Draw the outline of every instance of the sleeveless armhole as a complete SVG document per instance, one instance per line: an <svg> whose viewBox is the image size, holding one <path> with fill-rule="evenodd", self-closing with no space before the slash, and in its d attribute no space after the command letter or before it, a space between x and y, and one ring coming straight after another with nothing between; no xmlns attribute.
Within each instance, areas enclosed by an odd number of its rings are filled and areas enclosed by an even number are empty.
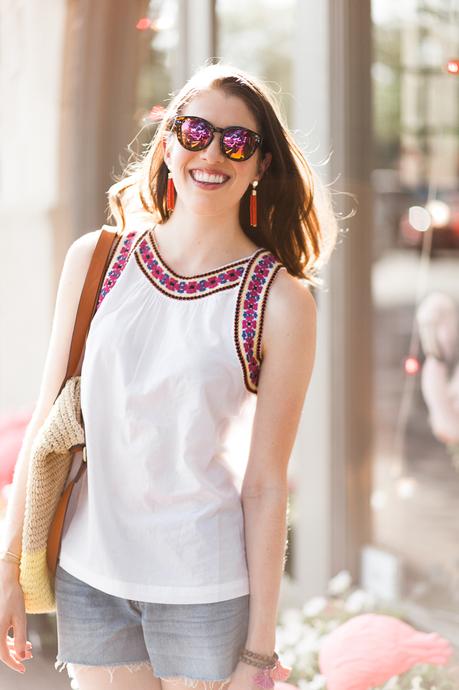
<svg viewBox="0 0 459 690"><path fill-rule="evenodd" d="M262 358L262 339L264 315L270 287L274 278L279 270L286 267L269 251L267 250L255 257L249 264L239 290L235 313L234 335L237 354L242 367L245 386L251 392L256 394L258 389L258 382Z"/></svg>

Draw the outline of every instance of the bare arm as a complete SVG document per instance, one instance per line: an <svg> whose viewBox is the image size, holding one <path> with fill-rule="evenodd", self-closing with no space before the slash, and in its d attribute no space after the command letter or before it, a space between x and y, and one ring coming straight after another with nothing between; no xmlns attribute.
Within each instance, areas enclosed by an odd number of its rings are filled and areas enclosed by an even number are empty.
<svg viewBox="0 0 459 690"><path fill-rule="evenodd" d="M259 378L256 412L250 454L242 489L246 544L250 583L250 605L249 624L246 647L254 652L269 655L274 652L278 602L287 540L287 506L288 494L287 469L313 367L316 342L316 304L310 291L302 282L281 271L273 282L267 303L263 336L264 355Z"/></svg>
<svg viewBox="0 0 459 690"><path fill-rule="evenodd" d="M84 281L95 246L100 235L100 229L85 234L72 243L66 254L58 288L50 339L38 399L31 419L28 425L15 467L13 481L8 503L2 536L1 550L5 549L21 555L22 530L25 507L25 499L30 452L35 435L43 423L56 398L66 372L70 347L78 305ZM0 560L0 577L6 571L11 572L17 579L19 574L19 565Z"/></svg>

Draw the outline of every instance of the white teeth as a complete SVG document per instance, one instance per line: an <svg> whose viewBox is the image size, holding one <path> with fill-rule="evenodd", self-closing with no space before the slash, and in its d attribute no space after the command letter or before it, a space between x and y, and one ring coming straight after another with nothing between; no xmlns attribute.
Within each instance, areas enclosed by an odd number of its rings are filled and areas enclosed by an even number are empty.
<svg viewBox="0 0 459 690"><path fill-rule="evenodd" d="M226 181L227 178L221 175L213 174L208 174L200 170L191 170L191 174L194 179L198 181L221 184Z"/></svg>

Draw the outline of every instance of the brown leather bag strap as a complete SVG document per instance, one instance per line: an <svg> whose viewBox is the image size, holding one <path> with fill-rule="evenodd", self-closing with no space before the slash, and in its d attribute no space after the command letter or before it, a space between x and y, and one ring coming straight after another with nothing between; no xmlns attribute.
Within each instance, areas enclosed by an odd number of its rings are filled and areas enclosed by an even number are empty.
<svg viewBox="0 0 459 690"><path fill-rule="evenodd" d="M82 290L77 311L68 360L67 370L58 395L62 390L67 380L79 372L84 347L91 321L95 311L99 294L112 254L121 235L118 233L102 229L92 256Z"/></svg>
<svg viewBox="0 0 459 690"><path fill-rule="evenodd" d="M59 395L68 379L80 372L86 339L92 318L96 309L97 301L107 270L121 234L115 232L102 229L91 260L82 290L76 316L67 369L65 377L58 395ZM72 491L86 469L86 463L83 459L76 475L65 487L61 495L48 533L47 544L47 565L54 578L56 571L65 519ZM79 446L75 446L71 451L76 451ZM82 423L84 428L84 421L82 417Z"/></svg>

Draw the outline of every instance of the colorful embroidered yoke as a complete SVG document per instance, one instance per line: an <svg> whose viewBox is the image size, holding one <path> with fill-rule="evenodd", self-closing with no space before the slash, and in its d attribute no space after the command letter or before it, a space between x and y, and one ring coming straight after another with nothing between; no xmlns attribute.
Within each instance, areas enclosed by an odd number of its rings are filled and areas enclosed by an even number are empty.
<svg viewBox="0 0 459 690"><path fill-rule="evenodd" d="M124 233L113 253L87 338L81 376L81 402L87 445L87 470L72 496L63 533L60 565L71 574L108 593L132 599L162 603L210 603L249 593L240 491L248 457L262 355L263 318L270 287L277 272L284 267L270 251L260 248L250 255L203 274L185 277L174 272L161 257L153 230Z"/></svg>

